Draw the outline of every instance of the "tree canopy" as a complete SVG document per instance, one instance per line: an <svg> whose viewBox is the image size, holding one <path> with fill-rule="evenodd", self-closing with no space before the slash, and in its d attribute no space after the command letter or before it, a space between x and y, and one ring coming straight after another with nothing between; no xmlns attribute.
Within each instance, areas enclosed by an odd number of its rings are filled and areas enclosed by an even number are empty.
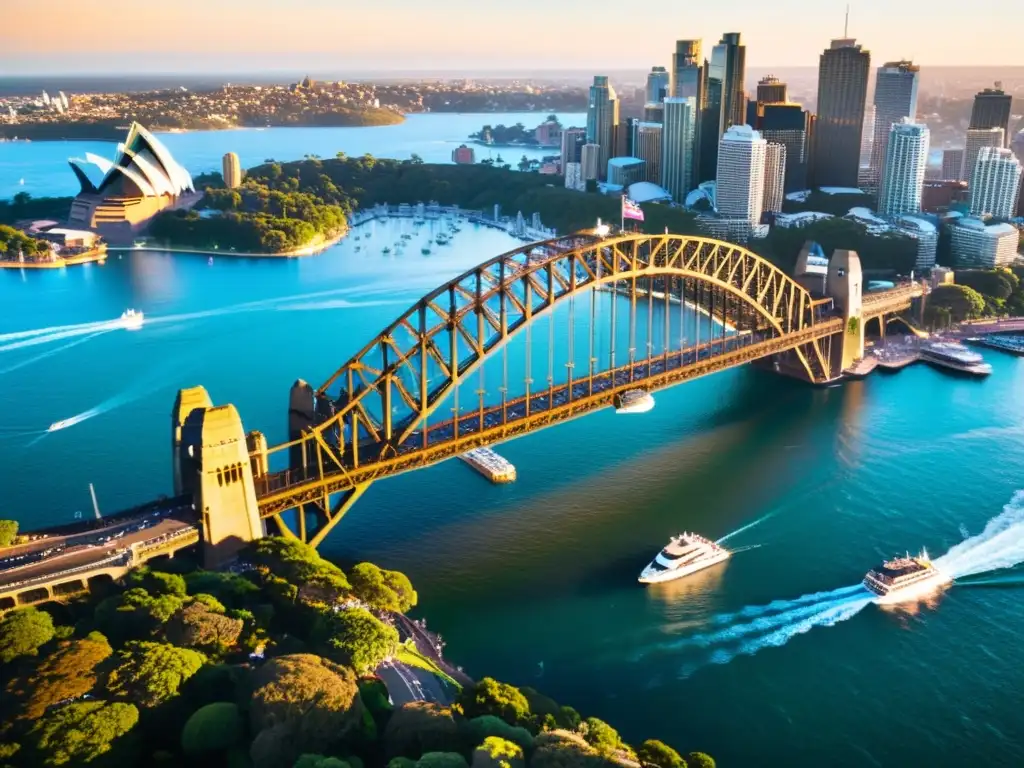
<svg viewBox="0 0 1024 768"><path fill-rule="evenodd" d="M602 754L610 754L621 747L622 741L617 731L605 722L595 717L590 717L585 720L584 739Z"/></svg>
<svg viewBox="0 0 1024 768"><path fill-rule="evenodd" d="M361 600L376 609L399 612L406 612L417 604L418 597L409 580L405 575L397 571L384 570L371 563L359 563L350 570L348 576L352 586L353 593Z"/></svg>
<svg viewBox="0 0 1024 768"><path fill-rule="evenodd" d="M170 644L144 641L132 641L127 644L126 648L118 653L115 666L109 671L105 687L114 695L129 699L144 707L155 707L176 696L182 684L201 668L207 658L202 653L186 648L180 648Z"/></svg>
<svg viewBox="0 0 1024 768"><path fill-rule="evenodd" d="M35 655L40 647L54 638L54 626L52 618L49 614L34 607L26 607L8 613L0 623L0 663L8 663L22 655Z"/></svg>
<svg viewBox="0 0 1024 768"><path fill-rule="evenodd" d="M524 751L519 745L497 736L489 736L473 751L472 768L522 768L524 764Z"/></svg>
<svg viewBox="0 0 1024 768"><path fill-rule="evenodd" d="M35 746L45 766L60 766L70 764L88 763L110 752L116 740L131 731L139 720L138 710L132 704L95 700L69 704L52 710L39 720L32 733L35 739Z"/></svg>
<svg viewBox="0 0 1024 768"><path fill-rule="evenodd" d="M983 313L985 308L985 298L975 290L967 286L954 284L944 284L936 287L927 298L929 307L943 308L949 311L953 322L960 322L967 319L980 317Z"/></svg>
<svg viewBox="0 0 1024 768"><path fill-rule="evenodd" d="M475 686L464 688L457 702L466 716L472 718L482 715L494 715L512 726L529 722L531 713L527 698L516 688L508 684L499 682L489 677L483 677Z"/></svg>
<svg viewBox="0 0 1024 768"><path fill-rule="evenodd" d="M18 526L18 522L13 520L0 519L0 547L4 547L12 545L17 538Z"/></svg>
<svg viewBox="0 0 1024 768"><path fill-rule="evenodd" d="M324 613L318 629L318 634L335 657L340 661L353 667L356 671L364 674L373 670L385 659L393 655L397 650L399 638L397 630L383 622L364 609L354 608L336 612L332 611Z"/></svg>
<svg viewBox="0 0 1024 768"><path fill-rule="evenodd" d="M201 600L196 600L178 610L167 624L166 631L167 639L175 645L215 652L221 652L237 643L243 628L243 620L229 617L217 611Z"/></svg>
<svg viewBox="0 0 1024 768"><path fill-rule="evenodd" d="M646 768L689 768L678 752L659 740L650 739L643 742L637 750L637 756L642 765Z"/></svg>
<svg viewBox="0 0 1024 768"><path fill-rule="evenodd" d="M434 751L447 751L459 748L460 742L459 731L451 710L436 704L423 702L413 702L395 709L388 722L383 734L385 754L389 758L402 757L417 759L423 754Z"/></svg>
<svg viewBox="0 0 1024 768"><path fill-rule="evenodd" d="M80 698L94 689L98 680L97 667L112 655L112 650L104 635L93 632L84 638L60 642L53 652L44 658L23 676L10 682L7 691L23 699L22 717L31 720L37 720L52 706L64 701Z"/></svg>
<svg viewBox="0 0 1024 768"><path fill-rule="evenodd" d="M199 708L188 719L182 732L181 740L183 752L190 756L198 756L214 752L223 752L235 746L241 742L245 729L245 723L237 705L231 702L215 702Z"/></svg>

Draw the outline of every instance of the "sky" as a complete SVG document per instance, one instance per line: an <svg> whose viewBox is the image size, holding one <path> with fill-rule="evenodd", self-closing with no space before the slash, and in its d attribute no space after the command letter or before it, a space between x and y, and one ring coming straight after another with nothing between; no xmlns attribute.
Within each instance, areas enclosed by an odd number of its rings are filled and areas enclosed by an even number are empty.
<svg viewBox="0 0 1024 768"><path fill-rule="evenodd" d="M675 39L702 38L707 49L726 31L740 31L747 45L747 66L813 66L831 38L842 36L846 0L643 0L639 3L615 0L200 0L0 0L0 76L33 74L162 73L228 73L305 70L319 71L458 70L504 71L550 69L620 70L669 64ZM931 0L922 4L884 0L852 0L849 32L871 50L874 62L909 57L923 66L1024 65L1024 51L1019 42L1024 6L1021 0L985 0L983 12L970 12L963 0Z"/></svg>

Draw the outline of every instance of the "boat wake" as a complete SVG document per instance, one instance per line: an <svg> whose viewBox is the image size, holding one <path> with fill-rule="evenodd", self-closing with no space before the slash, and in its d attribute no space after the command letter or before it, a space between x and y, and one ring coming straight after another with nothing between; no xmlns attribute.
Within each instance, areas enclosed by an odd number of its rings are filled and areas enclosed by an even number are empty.
<svg viewBox="0 0 1024 768"><path fill-rule="evenodd" d="M1003 509L1002 513L989 520L982 532L966 539L953 547L944 555L934 561L936 567L953 578L958 579L1012 567L1024 562L1024 491L1018 491Z"/></svg>
<svg viewBox="0 0 1024 768"><path fill-rule="evenodd" d="M715 544L722 544L732 538L764 522L778 514L776 509L747 524L727 534L716 541Z"/></svg>

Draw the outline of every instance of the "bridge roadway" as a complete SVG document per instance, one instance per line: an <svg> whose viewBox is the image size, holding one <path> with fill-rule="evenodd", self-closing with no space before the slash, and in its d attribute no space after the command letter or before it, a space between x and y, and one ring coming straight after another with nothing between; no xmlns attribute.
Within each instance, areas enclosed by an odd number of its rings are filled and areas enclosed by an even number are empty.
<svg viewBox="0 0 1024 768"><path fill-rule="evenodd" d="M617 394L637 386L652 391L771 355L842 331L843 319L832 317L781 338L768 330L740 334L630 363L611 370L573 378L571 382L553 386L495 405L483 405L467 415L442 421L423 431L414 431L399 445L387 448L384 443L362 442L357 451L347 450L342 468L316 466L286 470L255 478L262 517L271 517L300 504L319 500L323 491L310 492L302 488L311 480L324 478L331 493L349 490L383 476L389 476L436 463L476 447L492 444L612 405ZM360 454L380 456L383 450L389 456L361 464Z"/></svg>
<svg viewBox="0 0 1024 768"><path fill-rule="evenodd" d="M141 549L151 549L171 540L198 538L191 499L178 498L149 504L121 513L112 518L86 521L36 534L33 540L24 544L0 550L0 611L12 606L15 596L39 587L56 584L64 580L87 581L96 573L113 568L126 568L134 563L137 551ZM18 601L23 604L36 601Z"/></svg>

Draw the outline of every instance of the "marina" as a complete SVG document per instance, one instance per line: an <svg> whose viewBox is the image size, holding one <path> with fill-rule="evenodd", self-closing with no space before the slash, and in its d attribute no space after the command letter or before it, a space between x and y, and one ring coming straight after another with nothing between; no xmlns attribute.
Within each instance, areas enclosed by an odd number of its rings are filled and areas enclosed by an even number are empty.
<svg viewBox="0 0 1024 768"><path fill-rule="evenodd" d="M460 455L459 458L493 483L498 484L505 484L514 482L517 476L515 466L490 448L484 447L474 449Z"/></svg>

